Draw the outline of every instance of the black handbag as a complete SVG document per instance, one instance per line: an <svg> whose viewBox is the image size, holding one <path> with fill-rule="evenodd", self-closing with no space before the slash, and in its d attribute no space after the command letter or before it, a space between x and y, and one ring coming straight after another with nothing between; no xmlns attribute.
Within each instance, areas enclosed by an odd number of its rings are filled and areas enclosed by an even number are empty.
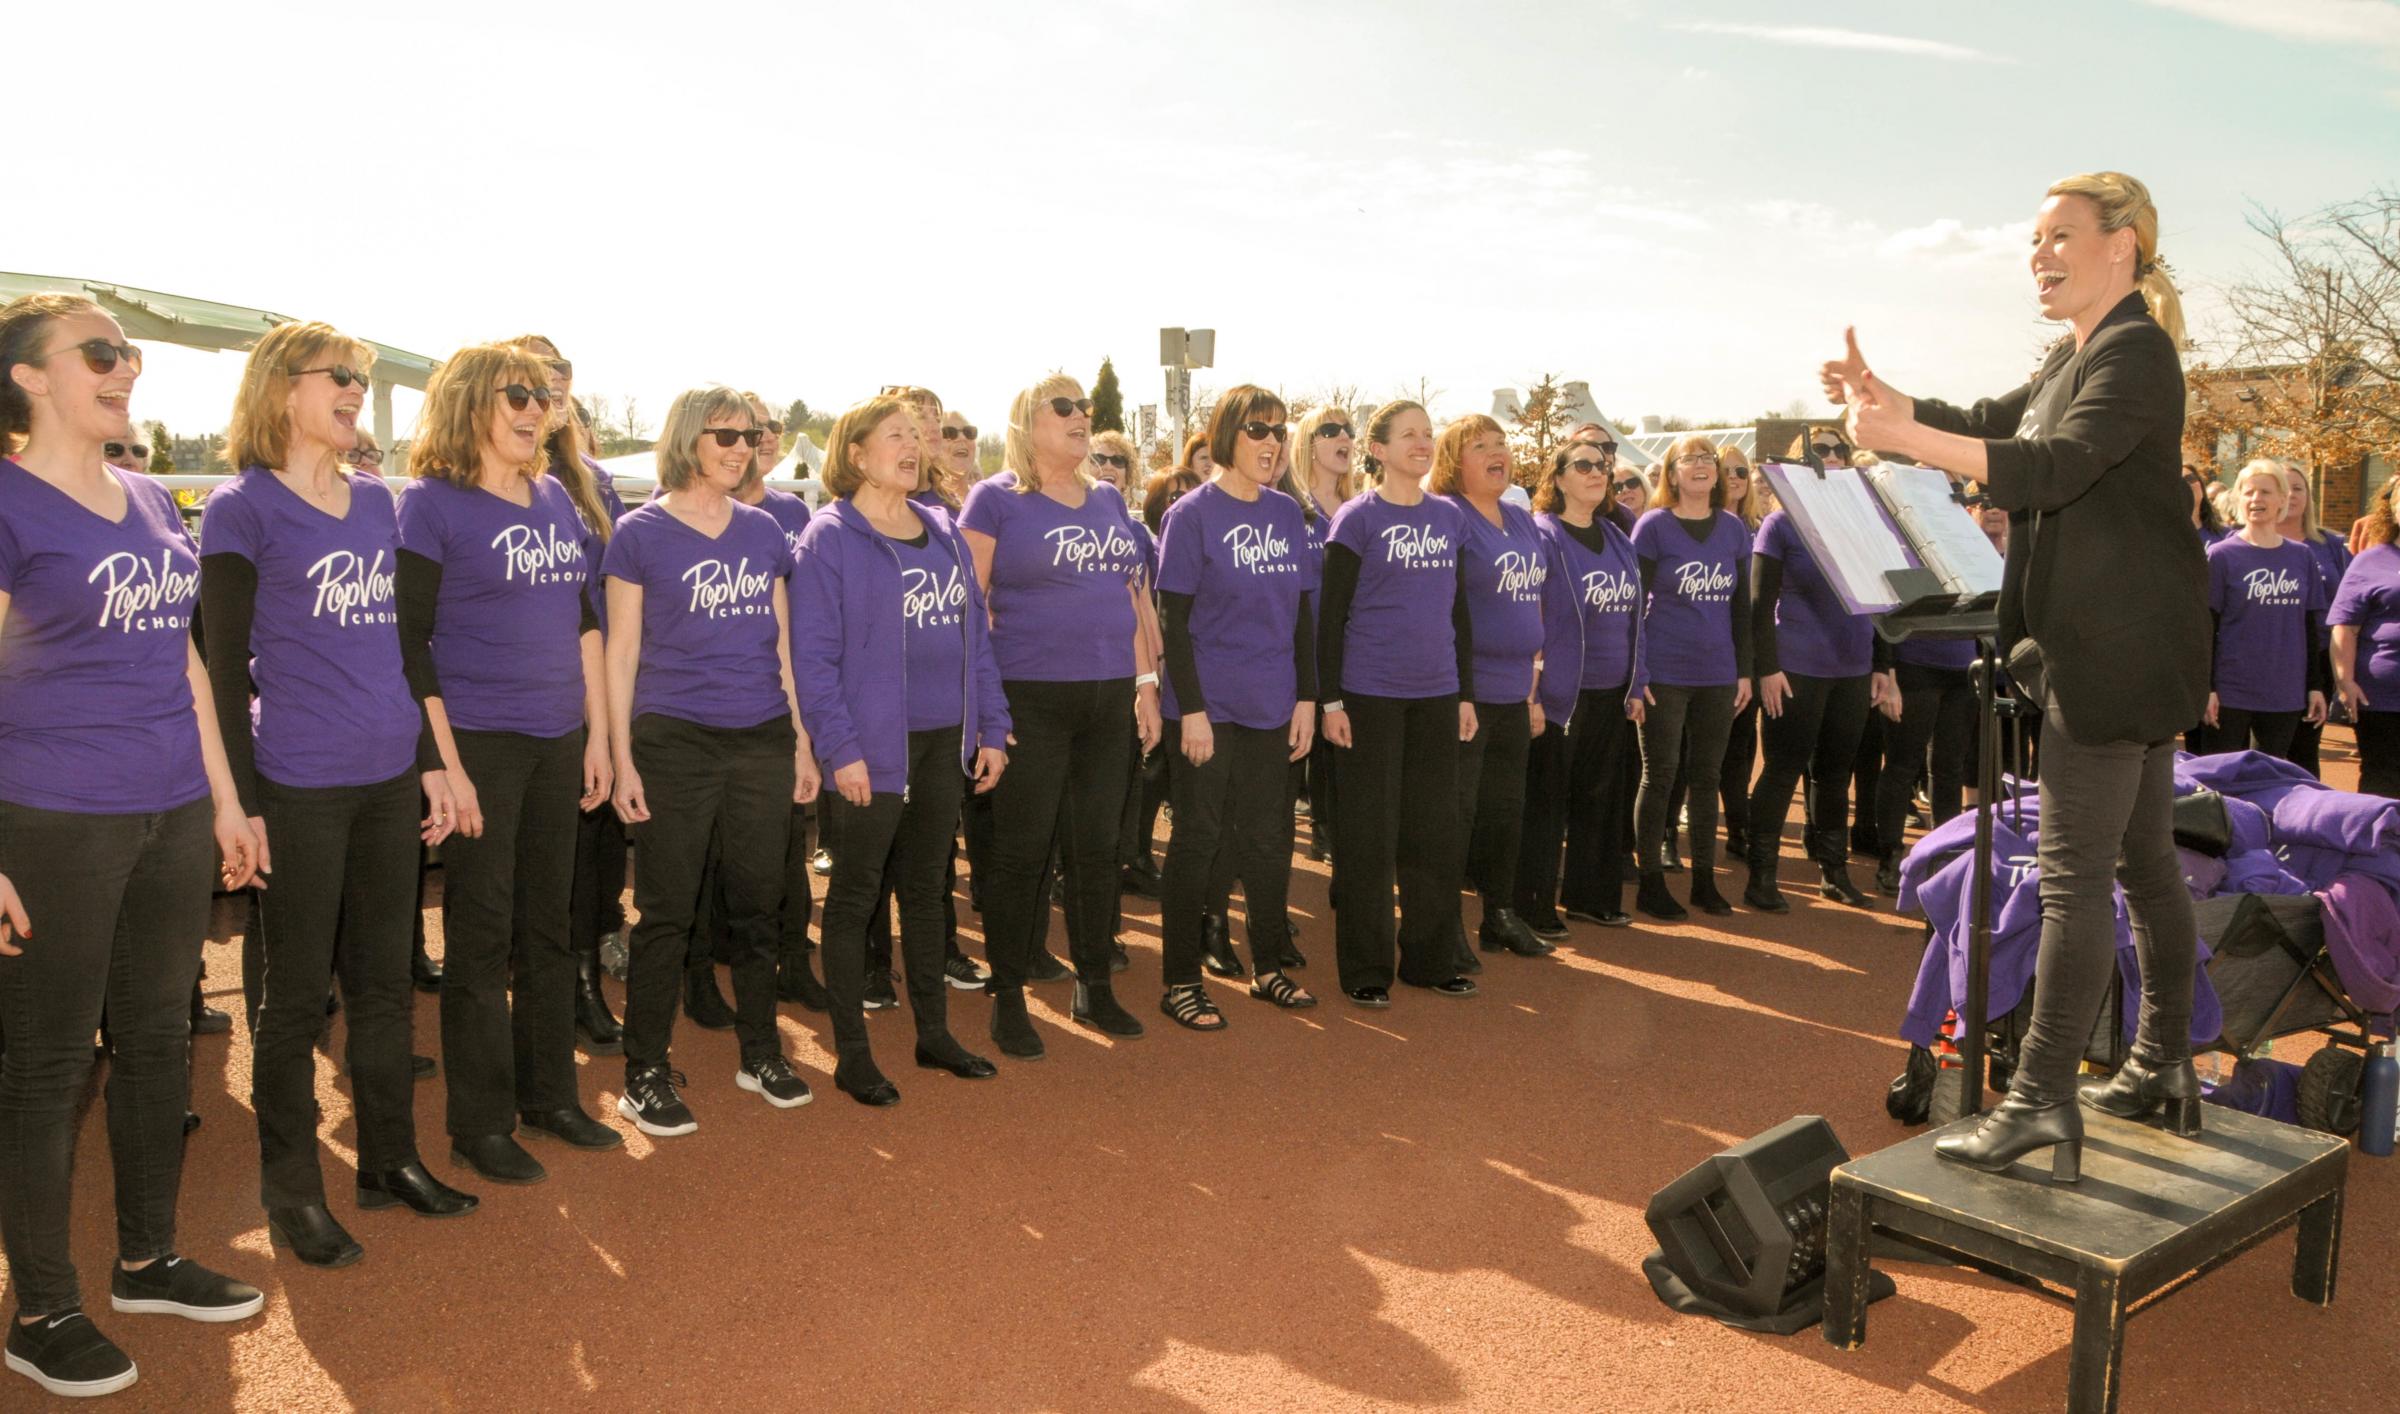
<svg viewBox="0 0 2400 1414"><path fill-rule="evenodd" d="M2177 845L2209 856L2222 857L2229 852L2232 838L2229 814L2223 796L2214 790L2202 788L2174 800L2172 816L2174 840Z"/></svg>

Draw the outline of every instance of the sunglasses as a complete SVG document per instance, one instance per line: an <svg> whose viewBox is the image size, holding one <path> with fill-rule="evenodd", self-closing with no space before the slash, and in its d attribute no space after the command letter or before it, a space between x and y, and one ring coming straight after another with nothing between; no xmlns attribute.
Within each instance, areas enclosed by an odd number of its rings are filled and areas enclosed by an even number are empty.
<svg viewBox="0 0 2400 1414"><path fill-rule="evenodd" d="M972 423L956 426L944 425L941 430L942 439L946 441L962 439L973 441L978 437L978 429Z"/></svg>
<svg viewBox="0 0 2400 1414"><path fill-rule="evenodd" d="M777 419L769 419L762 424L765 431L774 435L780 437L784 430L784 423Z"/></svg>
<svg viewBox="0 0 2400 1414"><path fill-rule="evenodd" d="M142 371L143 353L138 347L128 344L118 344L102 338L93 338L52 352L27 362L37 367L52 358L70 352L79 353L89 370L94 374L105 375L114 371L120 360L126 363L130 371L138 375Z"/></svg>
<svg viewBox="0 0 2400 1414"><path fill-rule="evenodd" d="M1810 451L1820 459L1839 457L1846 459L1850 449L1840 444L1812 444Z"/></svg>
<svg viewBox="0 0 2400 1414"><path fill-rule="evenodd" d="M1287 424L1271 424L1254 420L1242 424L1240 430L1250 440L1259 441L1272 440L1279 443L1285 442L1288 432Z"/></svg>
<svg viewBox="0 0 2400 1414"><path fill-rule="evenodd" d="M547 367L555 374L565 379L572 380L574 367L571 360L560 358L547 361Z"/></svg>
<svg viewBox="0 0 2400 1414"><path fill-rule="evenodd" d="M1121 472L1129 471L1131 463L1129 456L1118 454L1104 454L1094 453L1091 458L1094 464L1112 466Z"/></svg>
<svg viewBox="0 0 2400 1414"><path fill-rule="evenodd" d="M287 369L287 376L294 378L320 373L328 374L337 388L345 389L355 384L362 386L369 385L369 376L346 365L337 364L318 368L296 369Z"/></svg>
<svg viewBox="0 0 2400 1414"><path fill-rule="evenodd" d="M380 466L385 458L384 451L374 448L357 448L343 453L342 459L345 463L356 466Z"/></svg>
<svg viewBox="0 0 2400 1414"><path fill-rule="evenodd" d="M1584 474L1604 474L1608 468L1608 461L1584 457L1579 457L1569 461L1564 465L1568 471Z"/></svg>
<svg viewBox="0 0 2400 1414"><path fill-rule="evenodd" d="M497 390L505 400L512 411L521 412L527 409L529 403L536 403L547 412L554 398L546 386L530 389L523 385L512 383Z"/></svg>
<svg viewBox="0 0 2400 1414"><path fill-rule="evenodd" d="M140 443L127 443L109 440L103 444L104 460L113 463L138 462L147 463L152 451L148 446Z"/></svg>
<svg viewBox="0 0 2400 1414"><path fill-rule="evenodd" d="M1646 484L1640 477L1626 477L1614 482L1614 490L1620 495L1630 492L1647 490Z"/></svg>
<svg viewBox="0 0 2400 1414"><path fill-rule="evenodd" d="M1734 467L1726 469L1726 474L1730 479L1743 480L1748 480L1751 475L1750 469L1743 467Z"/></svg>
<svg viewBox="0 0 2400 1414"><path fill-rule="evenodd" d="M759 446L764 436L762 429L703 428L700 434L702 438L713 437L720 448L731 448L737 441L753 449Z"/></svg>
<svg viewBox="0 0 2400 1414"><path fill-rule="evenodd" d="M1080 414L1089 415L1093 404L1089 398L1073 399L1060 396L1049 399L1049 406L1057 416L1064 418Z"/></svg>
<svg viewBox="0 0 2400 1414"><path fill-rule="evenodd" d="M1612 441L1606 442L1590 441L1586 440L1580 444L1590 447L1597 453L1605 458L1613 460L1618 455L1618 444Z"/></svg>
<svg viewBox="0 0 2400 1414"><path fill-rule="evenodd" d="M1320 426L1314 435L1319 439L1354 436L1353 429L1346 425L1335 423L1328 423Z"/></svg>

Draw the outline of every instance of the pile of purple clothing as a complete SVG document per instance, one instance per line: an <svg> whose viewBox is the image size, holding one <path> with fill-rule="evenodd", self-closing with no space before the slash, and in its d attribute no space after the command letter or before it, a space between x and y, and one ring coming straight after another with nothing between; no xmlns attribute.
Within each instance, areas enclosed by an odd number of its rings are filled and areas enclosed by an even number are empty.
<svg viewBox="0 0 2400 1414"><path fill-rule="evenodd" d="M2222 795L2232 841L2222 858L2184 849L2185 876L2196 900L2234 894L2313 894L2319 899L2331 961L2352 1002L2390 1030L2390 1014L2400 1006L2400 801L2331 789L2300 768L2260 753L2246 751L2201 757L2178 755L2175 771L2178 796L2208 788ZM1924 915L1933 930L1899 1034L1914 1044L1932 1047L1946 1012L1965 1010L1975 814L1968 811L1925 835L1904 862L1899 909ZM2012 1010L2029 993L2039 938L2038 799L2002 802L1994 824L1989 1000L1996 1014ZM2205 973L2210 940L2204 937L2191 1033L2195 1046L2213 1043L2223 1029L2223 1011ZM2116 895L2118 949L2128 1027L2138 1011L2138 969L2121 888Z"/></svg>

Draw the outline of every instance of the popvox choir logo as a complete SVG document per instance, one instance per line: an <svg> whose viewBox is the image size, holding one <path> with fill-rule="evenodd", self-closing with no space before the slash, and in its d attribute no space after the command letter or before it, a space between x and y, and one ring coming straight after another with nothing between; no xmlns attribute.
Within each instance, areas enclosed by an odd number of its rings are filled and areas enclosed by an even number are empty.
<svg viewBox="0 0 2400 1414"><path fill-rule="evenodd" d="M385 552L379 549L370 561L349 550L335 550L309 567L307 574L315 583L315 597L311 612L317 618L331 617L339 626L396 624L393 605L395 574L385 566Z"/></svg>
<svg viewBox="0 0 2400 1414"><path fill-rule="evenodd" d="M490 542L504 558L504 580L538 585L582 581L584 552L580 539L561 537L555 524L532 526L519 524L506 527Z"/></svg>
<svg viewBox="0 0 2400 1414"><path fill-rule="evenodd" d="M903 615L908 624L918 629L955 627L962 622L961 612L966 596L965 586L958 567L954 563L943 576L921 567L910 567L903 572Z"/></svg>
<svg viewBox="0 0 2400 1414"><path fill-rule="evenodd" d="M2275 607L2298 607L2302 604L2300 579L2288 571L2270 567L2248 571L2243 580L2247 600L2252 604Z"/></svg>
<svg viewBox="0 0 2400 1414"><path fill-rule="evenodd" d="M1494 563L1498 578L1497 591L1519 603L1539 602L1541 588L1546 578L1547 568L1539 556L1511 549L1495 556Z"/></svg>
<svg viewBox="0 0 2400 1414"><path fill-rule="evenodd" d="M1291 543L1288 537L1277 534L1272 527L1244 521L1231 528L1221 537L1232 557L1235 566L1254 574L1297 573L1300 567L1291 558Z"/></svg>
<svg viewBox="0 0 2400 1414"><path fill-rule="evenodd" d="M1097 531L1082 525L1061 526L1046 532L1054 547L1053 567L1064 566L1078 573L1125 574L1134 569L1140 561L1138 545L1113 524Z"/></svg>
<svg viewBox="0 0 2400 1414"><path fill-rule="evenodd" d="M1454 547L1450 539L1426 526L1403 524L1387 527L1382 533L1388 562L1410 568L1429 569L1455 569Z"/></svg>
<svg viewBox="0 0 2400 1414"><path fill-rule="evenodd" d="M698 561L681 576L691 589L689 612L710 619L757 615L771 612L772 575L766 572L752 572L746 556L732 565L714 558Z"/></svg>
<svg viewBox="0 0 2400 1414"><path fill-rule="evenodd" d="M120 632L189 629L189 608L198 591L198 571L177 569L172 549L161 547L154 563L130 551L114 552L98 562L86 579L101 589L101 604L97 624L102 628L116 627Z"/></svg>
<svg viewBox="0 0 2400 1414"><path fill-rule="evenodd" d="M1582 576L1583 598L1588 605L1602 613L1629 611L1635 601L1636 591L1634 577L1621 571L1603 569L1588 572Z"/></svg>
<svg viewBox="0 0 2400 1414"><path fill-rule="evenodd" d="M1678 596L1692 602L1709 603L1729 603L1736 580L1733 570L1728 566L1709 561L1687 561L1679 565L1675 571Z"/></svg>

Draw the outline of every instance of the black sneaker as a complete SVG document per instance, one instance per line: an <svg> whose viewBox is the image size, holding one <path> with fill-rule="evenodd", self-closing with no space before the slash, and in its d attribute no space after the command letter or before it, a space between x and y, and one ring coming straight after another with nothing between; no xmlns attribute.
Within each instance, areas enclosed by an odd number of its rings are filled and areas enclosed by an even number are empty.
<svg viewBox="0 0 2400 1414"><path fill-rule="evenodd" d="M875 970L867 974L862 999L862 1009L869 1011L895 1008L898 1004L892 976L889 971Z"/></svg>
<svg viewBox="0 0 2400 1414"><path fill-rule="evenodd" d="M265 1297L257 1288L225 1277L178 1256L167 1255L134 1272L115 1266L111 1283L111 1308L122 1313L176 1315L209 1324L247 1319L262 1310Z"/></svg>
<svg viewBox="0 0 2400 1414"><path fill-rule="evenodd" d="M697 1127L696 1119L680 1098L676 1087L690 1083L686 1077L662 1064L646 1066L628 1076L626 1090L618 1102L618 1111L645 1134L660 1137L676 1137L694 1132Z"/></svg>
<svg viewBox="0 0 2400 1414"><path fill-rule="evenodd" d="M944 974L949 986L956 990L972 991L984 989L989 979L988 971L972 959L962 954L955 954L949 958L944 967Z"/></svg>
<svg viewBox="0 0 2400 1414"><path fill-rule="evenodd" d="M10 1316L5 1348L5 1365L33 1381L50 1394L67 1398L96 1397L123 1390L136 1382L139 1372L135 1364L78 1309L71 1309L26 1324Z"/></svg>
<svg viewBox="0 0 2400 1414"><path fill-rule="evenodd" d="M778 1053L743 1062L735 1077L737 1087L760 1095L772 1105L786 1109L799 1107L810 1102L812 1095L809 1087L792 1069L784 1056Z"/></svg>

